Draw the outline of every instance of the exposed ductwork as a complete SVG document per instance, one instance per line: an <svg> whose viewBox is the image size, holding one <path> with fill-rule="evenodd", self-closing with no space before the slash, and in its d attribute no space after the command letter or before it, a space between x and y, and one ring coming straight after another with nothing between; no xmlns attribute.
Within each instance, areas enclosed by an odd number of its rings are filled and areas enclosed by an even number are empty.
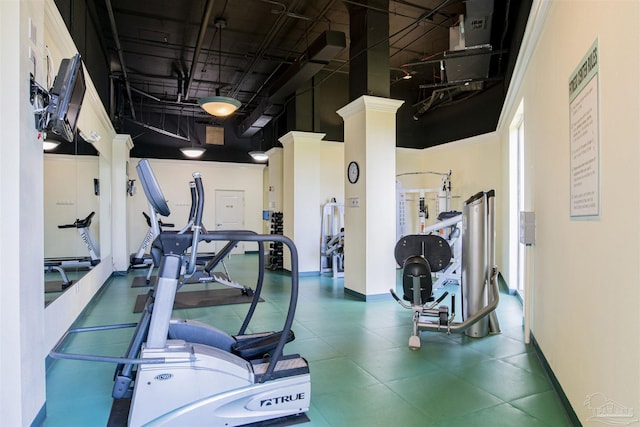
<svg viewBox="0 0 640 427"><path fill-rule="evenodd" d="M476 79L488 78L492 49L491 43L492 19L494 8L494 0L470 0L465 2L466 13L458 26L450 28L450 51L444 53L444 66L447 82L461 82Z"/></svg>
<svg viewBox="0 0 640 427"><path fill-rule="evenodd" d="M322 33L296 61L288 67L286 71L268 88L268 95L254 111L239 125L238 131L239 137L248 137L253 135L265 126L277 115L283 110L286 98L290 95L303 83L309 80L322 69L346 47L346 35L342 32L329 30Z"/></svg>
<svg viewBox="0 0 640 427"><path fill-rule="evenodd" d="M489 76L492 55L505 53L502 49L494 50L491 41L492 25L494 10L494 0L467 0L465 4L465 14L460 16L460 24L449 28L449 50L444 53L440 60L443 73L443 79L442 83L431 85L421 85L420 89L433 88L431 95L417 103L420 107L413 116L413 120L417 120L429 110L441 106L448 105L465 100L485 89L485 83L498 79ZM421 64L437 61L424 61Z"/></svg>

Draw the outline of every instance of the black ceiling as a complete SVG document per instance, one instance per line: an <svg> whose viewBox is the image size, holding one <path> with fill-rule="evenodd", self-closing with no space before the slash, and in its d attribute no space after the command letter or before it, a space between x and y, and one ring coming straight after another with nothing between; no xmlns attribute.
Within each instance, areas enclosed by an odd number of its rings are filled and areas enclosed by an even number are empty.
<svg viewBox="0 0 640 427"><path fill-rule="evenodd" d="M349 102L349 73L364 72L353 65L354 46L362 46L360 34L350 32L355 13L359 12L366 26L376 25L375 17L388 16L388 33L376 40L377 47L388 44L389 66L381 78L389 85L390 97L406 101L398 112L397 146L423 148L495 130L532 1L486 0L352 0L181 0L55 0L117 131L130 134L134 141L133 156L180 158L179 147L205 144L207 126L224 128L224 145L207 145L206 160L250 162L247 152L253 149L266 149L278 145L277 138L292 129L327 133L326 139L343 140L342 119L334 112ZM445 80L440 62L449 49L451 27L458 23L460 14L468 15L469 3L490 5L488 39L490 54L475 55L464 50L463 65L482 57L489 59L487 74L462 81ZM215 94L217 90L242 102L241 108L232 116L222 119L207 115L197 104L198 98ZM345 47L340 47L340 33L344 33Z"/></svg>

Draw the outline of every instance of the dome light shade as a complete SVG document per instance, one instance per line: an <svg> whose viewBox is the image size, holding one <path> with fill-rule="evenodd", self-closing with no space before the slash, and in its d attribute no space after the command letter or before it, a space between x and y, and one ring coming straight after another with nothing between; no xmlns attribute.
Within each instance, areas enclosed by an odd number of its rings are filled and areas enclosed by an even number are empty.
<svg viewBox="0 0 640 427"><path fill-rule="evenodd" d="M229 115L236 111L241 106L241 102L233 98L221 96L208 96L198 100L198 104L208 113L217 117L224 117Z"/></svg>
<svg viewBox="0 0 640 427"><path fill-rule="evenodd" d="M180 149L184 155L190 158L196 158L202 156L206 150L204 147L184 147Z"/></svg>
<svg viewBox="0 0 640 427"><path fill-rule="evenodd" d="M44 140L43 143L43 150L45 151L49 151L54 149L57 148L60 143L59 141L51 140Z"/></svg>
<svg viewBox="0 0 640 427"><path fill-rule="evenodd" d="M205 110L209 114L218 117L225 117L233 113L242 105L241 102L233 98L220 95L220 85L215 92L215 96L209 96L199 99L198 102L199 106ZM222 82L222 29L226 27L226 21L223 19L217 19L215 24L219 31L218 68L218 81Z"/></svg>
<svg viewBox="0 0 640 427"><path fill-rule="evenodd" d="M252 151L248 153L255 161L259 162L263 162L267 161L269 157L268 156L265 152L261 151Z"/></svg>

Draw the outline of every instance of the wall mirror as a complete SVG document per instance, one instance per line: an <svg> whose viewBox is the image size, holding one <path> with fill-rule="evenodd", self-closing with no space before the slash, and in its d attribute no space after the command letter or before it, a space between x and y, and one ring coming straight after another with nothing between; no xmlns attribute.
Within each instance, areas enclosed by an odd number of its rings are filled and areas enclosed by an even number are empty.
<svg viewBox="0 0 640 427"><path fill-rule="evenodd" d="M98 151L77 134L72 143L62 143L55 149L44 153L44 208L45 306L69 289L89 271L99 264L101 258L100 241L100 161Z"/></svg>

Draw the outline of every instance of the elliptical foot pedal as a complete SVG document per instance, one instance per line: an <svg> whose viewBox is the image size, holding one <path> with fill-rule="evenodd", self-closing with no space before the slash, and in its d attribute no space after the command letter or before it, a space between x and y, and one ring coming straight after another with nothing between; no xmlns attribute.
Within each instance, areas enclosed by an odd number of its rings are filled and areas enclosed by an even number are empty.
<svg viewBox="0 0 640 427"><path fill-rule="evenodd" d="M282 378L297 375L309 374L309 369L308 362L297 354L283 356L277 363L271 379ZM271 361L268 358L264 359L250 360L254 371L256 383L261 381L263 376L266 372L270 362Z"/></svg>

